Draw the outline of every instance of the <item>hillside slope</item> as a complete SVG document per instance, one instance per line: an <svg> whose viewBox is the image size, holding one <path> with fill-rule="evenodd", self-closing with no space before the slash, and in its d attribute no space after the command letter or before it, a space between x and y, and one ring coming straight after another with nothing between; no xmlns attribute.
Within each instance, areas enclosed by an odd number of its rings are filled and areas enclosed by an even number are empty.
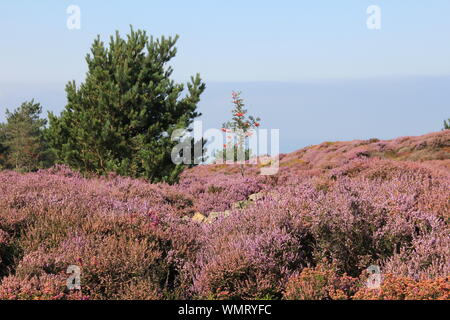
<svg viewBox="0 0 450 320"><path fill-rule="evenodd" d="M0 299L161 299L184 298L245 299L449 299L450 251L450 130L417 137L407 137L386 141L327 142L281 156L279 174L272 176L259 176L259 166L247 167L242 177L238 166L220 165L204 165L185 171L177 185L154 184L117 176L86 178L64 167L26 174L7 171L0 173ZM381 267L384 279L380 291L365 288L366 269L370 264ZM82 291L69 291L65 286L68 265L78 265L82 271Z"/></svg>
<svg viewBox="0 0 450 320"><path fill-rule="evenodd" d="M402 137L391 140L382 140L376 139L362 140L358 140L343 142L328 142L303 148L297 151L287 154L280 154L280 170L282 174L314 169L321 170L326 170L336 168L357 159L371 158L374 159L386 159L400 161L410 161L426 163L446 169L450 169L450 130L446 130L420 136L406 137ZM195 175L204 175L220 173L238 173L238 166L222 165L210 165L206 166L196 167L185 173L185 176L190 174ZM247 168L247 174L256 174L259 172L254 168Z"/></svg>

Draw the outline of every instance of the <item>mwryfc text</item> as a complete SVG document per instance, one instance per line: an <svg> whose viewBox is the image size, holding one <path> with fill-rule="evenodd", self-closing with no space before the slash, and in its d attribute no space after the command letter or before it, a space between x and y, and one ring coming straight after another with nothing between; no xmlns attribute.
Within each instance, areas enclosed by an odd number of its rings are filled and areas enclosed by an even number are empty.
<svg viewBox="0 0 450 320"><path fill-rule="evenodd" d="M179 307L178 314L181 315L201 315L207 318L211 316L211 314L216 313L221 313L225 315L271 315L271 305L244 305L246 304L238 305L221 305L221 308L210 307L194 306L189 306L187 303L185 306Z"/></svg>

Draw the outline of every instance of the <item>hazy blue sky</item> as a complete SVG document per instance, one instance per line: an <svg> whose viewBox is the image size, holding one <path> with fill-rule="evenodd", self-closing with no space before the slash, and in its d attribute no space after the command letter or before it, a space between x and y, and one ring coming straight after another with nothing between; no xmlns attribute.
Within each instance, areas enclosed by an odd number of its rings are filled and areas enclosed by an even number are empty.
<svg viewBox="0 0 450 320"><path fill-rule="evenodd" d="M84 58L94 37L99 34L106 40L117 28L124 35L131 24L136 28L142 28L155 35L180 35L178 55L174 61L175 79L184 82L193 74L200 72L208 87L200 104L206 126L220 126L230 108L229 97L231 89L242 90L251 112L262 116L264 128L281 128L282 151L291 151L305 145L330 140L377 137L382 138L420 134L440 129L442 120L450 115L450 0L368 1L363 0L265 1L212 1L161 1L3 0L0 4L0 120L4 119L4 108L14 108L22 101L35 97L48 110L62 111L65 102L64 85L70 79L82 81L86 70ZM382 14L381 30L368 30L366 8L372 4L380 6ZM81 30L68 30L66 9L71 3L81 8Z"/></svg>

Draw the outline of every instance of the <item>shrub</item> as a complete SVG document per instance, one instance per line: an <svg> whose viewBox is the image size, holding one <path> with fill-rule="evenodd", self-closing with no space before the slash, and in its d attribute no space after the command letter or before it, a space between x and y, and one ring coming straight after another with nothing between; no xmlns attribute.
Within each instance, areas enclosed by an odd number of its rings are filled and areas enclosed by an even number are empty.
<svg viewBox="0 0 450 320"><path fill-rule="evenodd" d="M335 269L329 266L320 265L315 268L305 268L300 274L292 276L286 286L286 289L284 295L284 299L293 300L339 300L348 299L354 295L357 290L357 279L345 275L341 276L337 275Z"/></svg>
<svg viewBox="0 0 450 320"><path fill-rule="evenodd" d="M34 276L25 278L21 278L14 276L9 276L2 279L2 284L0 287L0 300L81 300L89 299L89 297L83 295L79 292L70 292L66 290L66 275L43 275L41 276Z"/></svg>
<svg viewBox="0 0 450 320"><path fill-rule="evenodd" d="M370 142L349 142L307 148L282 158L290 166L284 166L276 177L257 177L257 168L248 167L244 178L236 167L201 166L183 173L177 185L151 184L145 181L113 175L87 178L63 166L26 174L9 171L0 172L0 298L11 299L257 299L448 299L450 198L448 160L438 160L417 162L355 157L355 149L370 147ZM370 265L379 265L386 278L380 291L363 288L364 270ZM64 285L68 265L81 266L82 292L69 292ZM333 162L339 165L333 169L319 169L311 153L328 154L341 153L343 148L349 149ZM444 135L440 133L418 138L407 138L385 144L415 144ZM198 211L209 218L192 222L192 215ZM308 163L300 165L292 158L310 156Z"/></svg>
<svg viewBox="0 0 450 320"><path fill-rule="evenodd" d="M353 297L353 299L366 300L450 300L450 282L448 278L437 278L430 280L426 280L416 281L410 278L398 277L389 274L385 275L380 289L373 289L361 288Z"/></svg>

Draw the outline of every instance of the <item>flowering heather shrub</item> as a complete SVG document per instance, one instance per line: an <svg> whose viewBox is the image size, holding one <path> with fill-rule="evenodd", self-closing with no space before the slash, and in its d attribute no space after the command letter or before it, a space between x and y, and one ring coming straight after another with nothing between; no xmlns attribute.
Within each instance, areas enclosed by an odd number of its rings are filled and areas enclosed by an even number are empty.
<svg viewBox="0 0 450 320"><path fill-rule="evenodd" d="M205 214L213 211L218 212L229 209L235 203L239 201L246 200L249 195L259 192L262 188L261 178L255 177L229 176L226 175L215 175L217 176L207 178L195 177L189 177L182 179L177 187L176 187L179 192L185 192L191 195L195 198L195 210Z"/></svg>
<svg viewBox="0 0 450 320"><path fill-rule="evenodd" d="M10 238L9 234L1 229L0 230L0 277L6 274L8 270L7 269L8 267L11 263L10 259L12 255L11 256L10 247Z"/></svg>
<svg viewBox="0 0 450 320"><path fill-rule="evenodd" d="M162 255L166 254L169 240L162 229L158 229L159 221L158 214L175 212L162 193L166 185L159 189L144 182L115 178L107 182L103 179L85 179L76 175L54 174L50 171L24 175L9 172L1 173L1 188L4 195L0 204L1 209L0 228L14 238L17 254L14 260L18 262L13 267L17 282L26 282L35 277L36 286L40 289L40 281L48 275L59 275L65 271L69 265L79 265L83 271L83 294L95 298L125 298L130 295L128 288L148 288L139 295L143 298L157 297L156 289L161 289L159 284L167 280L167 274L170 269ZM3 244L2 246L2 265L3 263Z"/></svg>
<svg viewBox="0 0 450 320"><path fill-rule="evenodd" d="M276 176L258 176L258 166L247 166L244 178L237 166L217 165L199 166L184 172L176 185L154 184L115 175L88 178L61 166L39 172L24 174L8 171L0 172L0 299L180 299L203 298L226 299L448 299L448 277L450 273L450 155L448 151L449 131L417 137L400 138L392 141L373 140L330 143L309 147L294 153L280 156L280 171ZM364 290L362 274L369 265L379 265L383 273L389 274L379 291ZM66 271L69 264L81 267L81 292L65 289ZM205 222L193 221L192 216L199 212L206 216L226 210L230 213ZM238 209L235 205L241 200L247 204Z"/></svg>
<svg viewBox="0 0 450 320"><path fill-rule="evenodd" d="M31 274L41 277L47 274L63 274L68 265L75 264L82 268L84 293L94 299L106 298L111 299L121 299L132 293L128 292L130 285L141 287L147 283L147 290L139 293L133 292L134 295L145 294L149 296L156 296L156 284L165 279L166 270L169 266L165 265L161 258L161 250L157 246L156 241L151 241L151 237L140 239L129 229L123 234L118 233L113 236L90 236L69 238L54 249L45 249L41 247L37 250L25 255L16 270L16 275L24 278Z"/></svg>
<svg viewBox="0 0 450 320"><path fill-rule="evenodd" d="M383 270L387 273L395 274L397 276L407 277L416 280L433 279L450 275L450 240L448 227L446 228L442 226L431 233L417 238L413 240L410 247L402 247L399 251L389 258L383 264Z"/></svg>
<svg viewBox="0 0 450 320"><path fill-rule="evenodd" d="M347 142L326 142L316 146L311 146L294 152L283 157L279 163L282 168L286 163L290 163L289 167L291 171L304 170L309 170L313 168L328 169L337 168L350 162L357 159L374 158L380 158L398 160L422 161L439 160L446 162L450 159L450 133L447 131L441 131L417 137L404 137L391 140L382 140L372 139L364 141L358 140ZM435 163L435 167L442 165L442 163Z"/></svg>
<svg viewBox="0 0 450 320"><path fill-rule="evenodd" d="M385 275L380 289L371 290L366 288L361 288L352 298L356 300L450 300L450 283L449 278L437 278L430 280L426 280L416 281L409 278L397 277L390 274Z"/></svg>
<svg viewBox="0 0 450 320"><path fill-rule="evenodd" d="M334 270L319 266L313 269L305 268L301 274L292 277L289 281L286 287L286 291L283 298L290 300L341 300L345 299L362 300L450 300L450 283L448 278L439 278L427 280L416 281L410 278L398 277L389 274L383 275L383 280L379 289L369 289L364 285L366 278L363 276L359 279L346 276L339 276L335 274Z"/></svg>
<svg viewBox="0 0 450 320"><path fill-rule="evenodd" d="M306 268L298 275L292 276L286 286L286 290L283 298L289 300L340 300L349 299L357 292L358 279L343 275L341 276L337 275L335 270L331 267L320 265L313 269Z"/></svg>
<svg viewBox="0 0 450 320"><path fill-rule="evenodd" d="M49 275L47 274L40 277L33 276L28 278L21 278L14 276L10 276L3 278L0 288L0 300L69 300L73 299L78 300L89 299L87 297L75 292L70 293L65 291L66 279L66 275Z"/></svg>
<svg viewBox="0 0 450 320"><path fill-rule="evenodd" d="M199 250L193 265L187 270L194 275L193 294L205 298L240 299L263 298L279 298L285 283L292 272L305 266L310 259L309 238L302 225L298 225L287 215L279 214L275 211L269 215L256 206L247 210L240 212L236 210L227 218L223 218L205 228L200 240L203 244Z"/></svg>

